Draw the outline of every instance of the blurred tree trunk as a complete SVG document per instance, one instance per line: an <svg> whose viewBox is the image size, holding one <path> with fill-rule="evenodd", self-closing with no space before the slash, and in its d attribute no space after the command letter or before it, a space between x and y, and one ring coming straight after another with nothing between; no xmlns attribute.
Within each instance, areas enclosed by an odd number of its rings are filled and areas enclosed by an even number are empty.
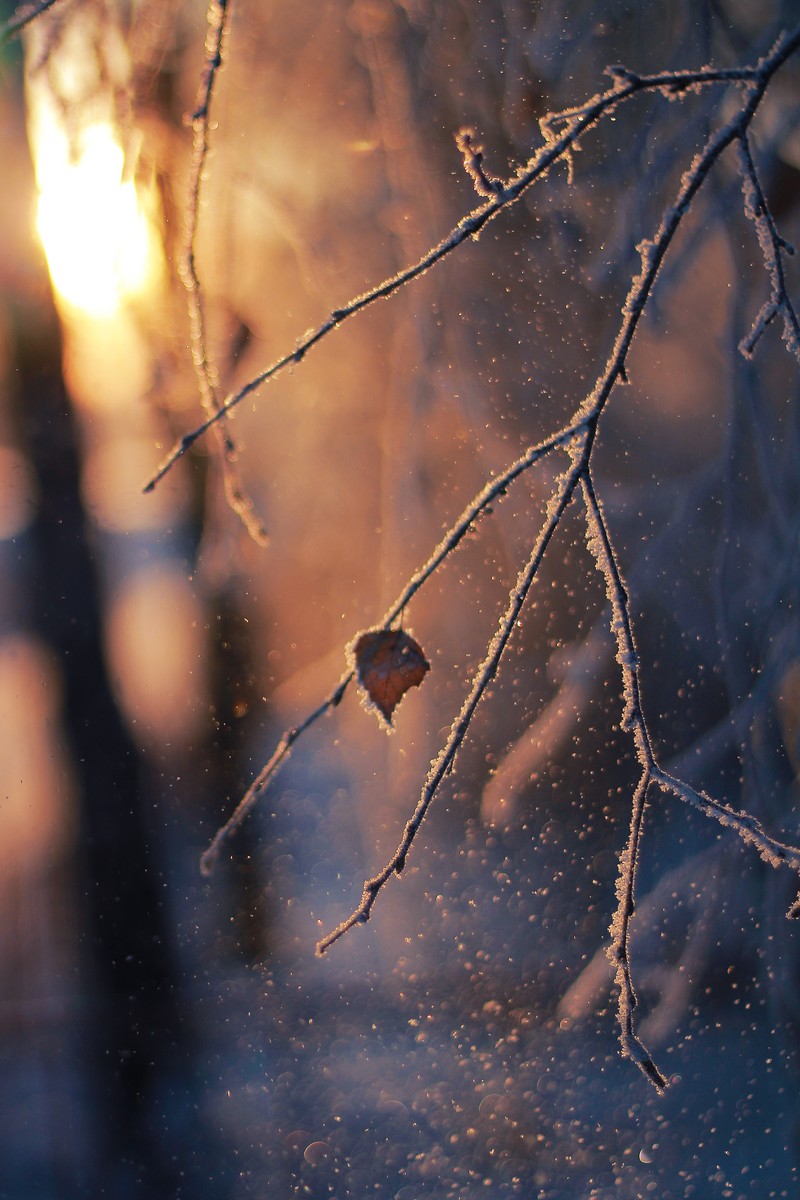
<svg viewBox="0 0 800 1200"><path fill-rule="evenodd" d="M147 1183L148 1196L174 1196L182 1172L166 1144L152 1152L152 1107L175 1073L185 1071L192 1061L192 1036L183 1014L165 908L164 881L142 781L141 758L123 722L111 688L103 652L103 620L96 567L81 496L79 436L62 377L62 348L59 327L41 255L29 236L27 268L35 280L35 309L24 301L9 306L9 378L13 380L12 418L19 444L30 462L37 485L38 511L27 536L31 546L27 619L30 630L52 649L63 687L63 725L80 810L74 878L78 887L78 927L85 932L80 960L85 1008L83 1034L94 1109L90 1122L97 1136L94 1187L114 1179L114 1195L124 1195L126 1175L131 1185Z"/></svg>

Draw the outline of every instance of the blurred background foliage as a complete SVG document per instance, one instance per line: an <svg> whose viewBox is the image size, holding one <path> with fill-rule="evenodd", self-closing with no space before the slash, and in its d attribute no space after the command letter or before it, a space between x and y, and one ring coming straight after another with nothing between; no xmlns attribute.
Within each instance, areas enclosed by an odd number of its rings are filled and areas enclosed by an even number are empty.
<svg viewBox="0 0 800 1200"><path fill-rule="evenodd" d="M0 1192L4 1200L93 1196L490 1198L792 1197L798 1192L798 932L783 919L794 883L696 816L659 797L649 808L634 950L646 1036L675 1082L661 1101L618 1052L605 944L636 764L618 731L619 689L600 582L573 517L563 524L503 668L400 880L386 890L371 922L318 961L313 943L352 909L364 879L391 853L539 522L553 479L551 464L520 482L414 601L406 619L433 669L403 702L390 738L351 696L304 740L209 882L200 880L197 858L281 736L325 696L344 668L343 646L376 620L484 479L566 420L606 359L637 256L705 135L729 112L718 89L673 102L641 95L583 141L570 180L560 167L440 267L337 333L235 415L242 478L272 541L258 549L225 506L211 439L199 443L150 497L139 490L166 447L200 420L183 291L179 278L191 136L187 128L204 62L204 11L185 0L62 0L2 51L0 241ZM245 382L348 299L420 255L476 203L452 136L474 126L490 173L506 177L538 145L538 118L600 90L608 63L644 71L754 62L797 13L791 0L480 0L235 0L215 105L197 248L213 348L226 391ZM641 652L645 710L658 751L692 782L798 840L798 371L772 328L748 362L737 351L769 287L731 156L705 185L663 271L630 359L630 386L612 397L598 445L598 482L627 577ZM754 149L782 235L800 238L799 64L791 61L775 80L756 122Z"/></svg>

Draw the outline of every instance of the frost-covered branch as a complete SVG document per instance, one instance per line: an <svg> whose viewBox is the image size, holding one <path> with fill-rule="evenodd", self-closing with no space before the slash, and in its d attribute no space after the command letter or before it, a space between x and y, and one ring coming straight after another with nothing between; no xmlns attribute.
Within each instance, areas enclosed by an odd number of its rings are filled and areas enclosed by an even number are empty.
<svg viewBox="0 0 800 1200"><path fill-rule="evenodd" d="M644 770L633 797L630 829L627 843L620 856L616 892L618 904L610 929L611 941L607 953L615 969L615 980L619 990L618 1015L622 1053L635 1063L660 1093L666 1088L668 1082L656 1065L650 1053L635 1032L634 1015L638 1003L632 979L630 948L630 926L635 910L635 881L647 794L651 781L650 771Z"/></svg>
<svg viewBox="0 0 800 1200"><path fill-rule="evenodd" d="M581 479L587 523L587 544L604 579L611 610L610 626L617 645L617 661L620 667L622 679L623 711L620 723L621 730L632 734L638 762L649 777L655 765L655 758L643 713L639 677L639 661L635 645L628 595L614 552L608 530L589 470L587 468Z"/></svg>
<svg viewBox="0 0 800 1200"><path fill-rule="evenodd" d="M639 661L635 645L628 595L613 549L608 528L588 469L581 480L586 508L589 547L604 578L612 615L611 626L617 645L617 659L621 669L624 706L621 727L632 735L642 774L633 800L631 826L628 844L620 859L617 889L618 907L611 926L612 941L608 952L616 968L620 994L618 1012L623 1050L659 1088L665 1085L646 1049L633 1032L633 1017L636 1001L631 978L629 944L629 925L635 906L635 879L639 844L647 792L650 785L655 784L737 833L742 840L756 849L763 860L775 868L786 865L800 875L800 849L780 842L768 835L755 816L738 811L679 780L658 766L644 718L639 677ZM796 903L788 915L795 915Z"/></svg>
<svg viewBox="0 0 800 1200"><path fill-rule="evenodd" d="M708 817L712 817L724 826L733 830L747 844L755 848L764 862L775 868L786 865L800 875L800 848L780 842L765 832L759 820L750 814L738 811L703 792L697 790L655 765L652 774L653 781L663 789L672 793Z"/></svg>
<svg viewBox="0 0 800 1200"><path fill-rule="evenodd" d="M451 771L458 751L464 740L479 702L497 672L501 658L513 631L551 539L572 497L583 470L583 459L580 455L577 462L561 477L548 507L546 519L526 564L519 575L497 629L488 646L486 655L474 675L470 690L439 754L432 764L414 812L405 827L400 843L391 858L375 876L365 881L360 902L349 916L317 944L317 953L322 954L354 925L368 921L378 894L393 874L400 874L404 868L410 848L444 777Z"/></svg>
<svg viewBox="0 0 800 1200"><path fill-rule="evenodd" d="M556 449L566 446L579 435L581 426L566 428L550 439L532 447L498 476L488 481L444 535L428 559L409 579L401 592L383 616L378 627L388 628L398 619L412 599L462 541L478 520L490 511L492 502L504 496L509 486L531 467ZM229 818L218 831L201 859L201 871L207 876L213 871L224 843L243 823L267 786L286 761L296 740L321 717L339 704L356 673L348 669L325 700L298 725L285 731L272 755L253 781Z"/></svg>
<svg viewBox="0 0 800 1200"><path fill-rule="evenodd" d="M294 744L302 734L328 712L339 704L353 678L354 672L350 670L344 674L334 690L301 722L284 733L270 758L262 768L226 822L218 831L201 857L200 864L202 874L207 876L211 874L217 862L223 845L243 823L254 807L261 793L278 772L290 755Z"/></svg>
<svg viewBox="0 0 800 1200"><path fill-rule="evenodd" d="M616 981L619 989L618 1016L623 1053L635 1062L660 1092L666 1087L666 1080L656 1066L649 1052L634 1031L634 1014L637 1002L632 979L630 956L630 925L635 909L635 881L647 793L653 778L655 762L642 708L637 654L635 646L627 591L616 559L608 530L588 468L581 479L587 523L587 543L604 578L611 609L611 629L617 643L617 658L622 674L623 709L621 728L631 734L642 771L633 799L630 829L627 845L621 854L616 888L617 908L610 927L611 941L608 952L616 972Z"/></svg>
<svg viewBox="0 0 800 1200"><path fill-rule="evenodd" d="M191 119L193 138L186 216L185 240L180 273L186 290L192 349L192 357L203 407L210 419L219 422L214 425L219 450L224 489L227 501L255 542L262 545L268 541L266 532L253 511L253 502L244 490L237 465L239 450L230 431L227 417L222 411L218 373L208 342L205 298L196 263L196 246L203 180L209 149L209 132L215 84L222 65L229 15L229 0L211 0L207 14L206 63Z"/></svg>
<svg viewBox="0 0 800 1200"><path fill-rule="evenodd" d="M770 295L757 315L750 332L740 343L740 350L747 358L752 355L758 342L768 326L778 315L782 315L784 328L783 336L788 350L800 361L800 321L788 291L784 267L784 255L794 255L794 249L779 233L771 213L754 163L748 137L740 136L738 143L739 163L741 172L746 214L755 226L771 289Z"/></svg>
<svg viewBox="0 0 800 1200"><path fill-rule="evenodd" d="M662 265L697 194L727 146L738 144L748 216L755 222L772 286L773 314L761 320L761 328L783 310L790 347L796 353L796 315L786 289L781 256L789 249L774 227L747 144L748 130L774 73L800 45L800 26L785 36L755 66L734 71L669 72L641 78L621 68L611 68L612 87L583 104L546 117L541 123L543 143L532 159L505 183L487 175L471 132L461 133L459 143L467 171L486 200L418 261L339 309L270 367L227 398L218 410L175 446L147 486L150 490L188 448L248 395L288 367L300 363L307 352L340 325L381 298L387 298L449 255L519 197L558 161L568 160L581 135L635 94L650 89L674 98L711 83L742 84L741 100L723 125L710 134L680 179L674 202L665 208L652 238L638 245L640 265L631 282L611 348L593 386L562 429L518 459L482 489L443 538L429 559L410 579L380 624L387 629L490 505L522 473L556 449L566 450L571 464L556 481L539 534L509 596L508 603L441 750L432 763L417 802L393 855L363 886L360 900L348 917L317 944L320 954L357 924L368 921L377 898L393 874L401 874L418 831L467 734L478 705L496 673L552 539L579 484L582 491L589 548L605 581L624 697L621 728L632 737L641 775L633 797L629 838L620 859L616 912L612 923L610 956L616 968L622 1048L659 1091L667 1084L635 1030L636 996L631 972L630 937L635 905L635 882L646 804L654 784L731 829L773 866L786 865L800 874L800 849L773 839L754 816L738 811L672 776L658 764L645 720L635 635L627 591L592 475L592 456L605 409L617 383L625 383L628 353ZM241 823L303 732L339 703L355 674L345 673L330 695L298 726L288 731L204 856L203 870L210 870L226 837Z"/></svg>
<svg viewBox="0 0 800 1200"><path fill-rule="evenodd" d="M568 160L581 136L617 110L621 104L643 92L659 92L672 99L687 95L693 90L714 84L736 83L749 85L756 93L755 108L770 78L800 40L800 30L780 41L768 56L753 67L733 70L704 69L684 72L663 72L648 76L639 76L618 68L612 69L613 86L590 98L582 106L547 115L540 121L544 143L530 160L481 205L466 216L439 242L414 263L333 311L326 320L299 340L295 347L226 398L220 409L179 440L163 460L143 489L151 492L171 468L205 433L247 397L288 368L299 364L308 352L341 325L378 301L389 297L442 261L469 239L478 237L485 226L503 210L515 203L560 160ZM735 127L725 141L725 145L737 135ZM560 135L554 132L555 125L566 125Z"/></svg>

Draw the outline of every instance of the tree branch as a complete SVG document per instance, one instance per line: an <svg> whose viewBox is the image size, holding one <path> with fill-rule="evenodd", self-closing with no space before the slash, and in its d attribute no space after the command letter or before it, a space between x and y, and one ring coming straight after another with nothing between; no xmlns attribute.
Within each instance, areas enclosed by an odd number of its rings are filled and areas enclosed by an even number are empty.
<svg viewBox="0 0 800 1200"><path fill-rule="evenodd" d="M39 3L20 7L11 18L0 26L0 45L4 44L20 32L33 21L56 4L58 0L39 0Z"/></svg>
<svg viewBox="0 0 800 1200"><path fill-rule="evenodd" d="M748 137L741 135L738 140L739 167L742 177L742 188L745 199L745 213L754 224L771 287L771 294L757 315L750 332L740 343L740 350L745 357L751 357L762 334L779 313L783 315L784 329L784 340L789 351L800 363L800 321L788 292L783 260L785 254L794 255L794 249L778 232L753 160Z"/></svg>
<svg viewBox="0 0 800 1200"><path fill-rule="evenodd" d="M611 941L607 953L615 969L615 981L619 989L618 1014L622 1052L635 1063L661 1094L666 1088L668 1082L656 1065L650 1053L635 1032L634 1015L638 1002L632 980L630 953L630 926L635 910L635 881L647 794L651 779L649 771L644 770L633 797L631 819L628 841L620 856L616 892L618 904L610 927Z"/></svg>
<svg viewBox="0 0 800 1200"><path fill-rule="evenodd" d="M353 926L368 921L377 896L391 876L402 872L411 846L444 777L450 772L479 702L497 671L501 658L519 618L521 611L551 539L574 492L583 470L583 457L581 454L567 473L561 477L557 489L548 506L547 516L527 563L521 571L485 657L475 673L470 690L439 754L432 764L414 812L406 825L397 849L381 870L373 877L365 881L360 902L350 916L317 943L317 953L321 955Z"/></svg>
<svg viewBox="0 0 800 1200"><path fill-rule="evenodd" d="M626 71L616 75L612 87L592 97L581 107L546 116L540 123L546 141L524 167L484 203L461 220L446 237L413 264L337 309L319 326L300 339L294 348L225 399L224 404L203 423L182 437L163 460L143 490L149 493L192 445L247 397L287 368L300 363L310 350L342 324L379 300L387 298L443 260L469 238L477 238L486 224L505 208L513 204L559 160L569 155L580 136L629 99L643 91L658 91L672 98L685 95L693 89L713 84L734 82L755 85L758 89L758 102L769 78L800 41L800 28L781 42L755 67L721 71L709 68L686 72L664 72L649 76L637 76ZM561 121L568 127L559 135L552 134L552 126ZM737 134L733 129L725 145Z"/></svg>
<svg viewBox="0 0 800 1200"><path fill-rule="evenodd" d="M257 544L264 545L268 540L267 534L254 512L253 502L244 490L237 466L239 450L228 428L228 419L220 399L218 374L208 343L204 294L196 264L196 245L203 177L209 150L210 115L216 81L222 65L229 15L229 0L211 0L207 15L208 30L205 45L206 65L191 118L193 141L186 213L186 225L180 275L186 290L193 360L203 406L214 428L218 443L225 495L229 506L239 518L250 536Z"/></svg>
<svg viewBox="0 0 800 1200"><path fill-rule="evenodd" d="M410 601L445 560L458 546L468 532L483 515L491 511L490 506L494 500L504 496L509 486L527 470L554 450L566 446L580 434L580 428L567 427L552 438L531 448L500 475L486 484L447 531L427 561L412 575L399 595L383 616L377 627L389 627L407 607ZM296 740L322 716L340 703L354 676L354 671L348 670L328 697L297 726L285 731L271 757L256 777L230 817L219 830L201 858L201 872L210 876L218 860L223 844L241 825L252 810L259 797L287 759ZM357 640L357 633L349 644Z"/></svg>
<svg viewBox="0 0 800 1200"><path fill-rule="evenodd" d="M357 312L390 295L447 256L469 237L477 237L483 227L572 149L580 135L634 94L649 89L674 97L710 83L733 82L745 85L741 104L724 125L710 135L681 178L674 203L664 211L653 239L639 244L640 270L632 279L611 351L591 391L582 400L569 423L551 438L528 451L496 479L489 481L443 538L428 561L414 574L383 619L386 627L393 622L495 498L536 461L559 447L569 453L570 467L557 481L541 528L444 745L432 763L418 801L396 849L378 873L364 882L360 901L348 917L318 942L317 952L322 954L355 925L369 920L376 899L392 875L401 873L420 827L467 734L477 706L496 673L549 544L579 483L583 494L589 548L606 584L624 698L621 728L631 734L641 773L633 798L629 838L620 860L610 956L615 965L620 994L618 1012L622 1048L660 1092L667 1083L633 1028L636 997L630 967L630 930L635 907L635 881L646 803L652 783L732 829L774 867L785 863L800 874L800 850L770 837L755 817L742 813L671 776L657 764L643 712L638 661L628 595L591 473L591 459L601 417L616 383L626 381L626 358L661 265L686 214L717 159L732 142L738 143L748 215L755 221L773 287L772 303L781 305L791 336L796 337L796 316L786 291L781 255L788 249L774 227L746 142L746 134L773 74L800 44L800 25L752 68L730 71L671 72L642 78L620 68L610 68L614 86L582 105L542 119L543 146L512 179L503 184L486 175L471 135L462 134L460 146L468 171L481 190L492 194L416 263L340 308L268 369L227 398L219 411L178 443L146 487L150 491L190 445L250 393L289 366L300 362L308 350ZM351 671L301 725L287 733L203 858L203 871L210 871L223 840L247 815L261 791L288 756L297 737L340 700L353 677Z"/></svg>

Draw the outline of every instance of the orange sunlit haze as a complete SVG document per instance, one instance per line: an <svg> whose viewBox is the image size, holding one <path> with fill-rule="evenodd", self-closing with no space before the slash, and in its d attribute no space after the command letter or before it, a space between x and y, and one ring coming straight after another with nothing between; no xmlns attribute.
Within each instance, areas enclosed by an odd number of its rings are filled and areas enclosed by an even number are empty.
<svg viewBox="0 0 800 1200"><path fill-rule="evenodd" d="M125 157L110 123L95 123L83 128L72 139L47 106L39 105L32 138L39 195L36 221L55 289L65 303L95 317L111 316L126 299L142 294L155 279L158 261L152 227L141 197L132 179L124 178Z"/></svg>

